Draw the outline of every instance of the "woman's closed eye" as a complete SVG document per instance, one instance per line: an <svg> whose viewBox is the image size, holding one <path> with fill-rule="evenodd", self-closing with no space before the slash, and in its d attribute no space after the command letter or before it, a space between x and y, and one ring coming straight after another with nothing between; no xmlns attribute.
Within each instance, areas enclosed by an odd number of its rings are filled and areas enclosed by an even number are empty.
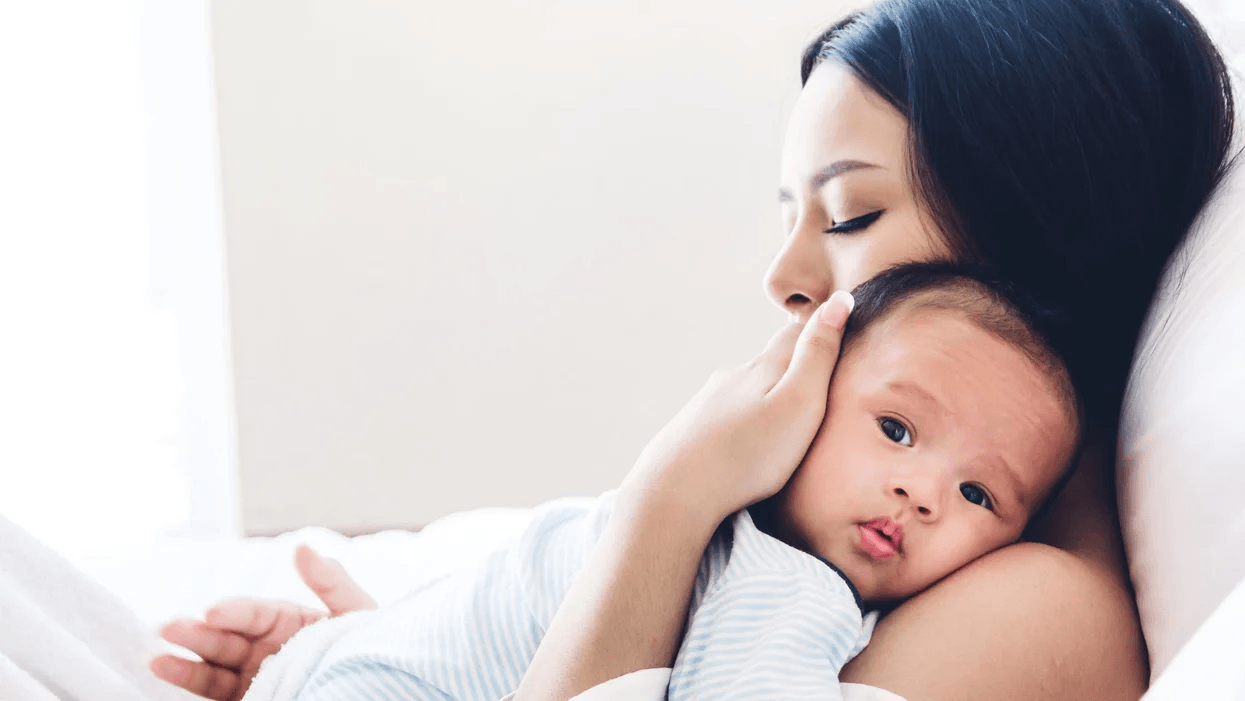
<svg viewBox="0 0 1245 701"><path fill-rule="evenodd" d="M885 436L893 442L903 446L912 446L912 432L901 422L893 418L886 417L879 420L878 423L879 427Z"/></svg>
<svg viewBox="0 0 1245 701"><path fill-rule="evenodd" d="M973 483L964 483L960 485L960 491L962 495L969 502L983 507L992 511L994 510L994 503L989 494L980 485Z"/></svg>
<svg viewBox="0 0 1245 701"><path fill-rule="evenodd" d="M874 212L842 222L833 224L830 228L826 229L823 233L844 234L856 232L866 228L878 220L885 210L879 210Z"/></svg>

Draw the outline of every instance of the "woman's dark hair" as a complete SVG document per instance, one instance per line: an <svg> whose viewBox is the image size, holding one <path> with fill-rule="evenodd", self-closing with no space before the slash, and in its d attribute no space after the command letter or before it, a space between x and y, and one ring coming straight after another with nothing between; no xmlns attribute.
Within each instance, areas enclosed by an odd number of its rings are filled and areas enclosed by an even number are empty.
<svg viewBox="0 0 1245 701"><path fill-rule="evenodd" d="M804 82L822 60L838 60L906 117L910 126L910 169L923 201L962 260L986 265L1045 305L1062 312L1066 320L1049 331L1049 340L1065 361L1090 418L1113 441L1129 367L1146 312L1167 261L1227 169L1234 115L1228 75L1221 57L1191 13L1174 0L885 0L827 30L804 51L801 74Z"/></svg>

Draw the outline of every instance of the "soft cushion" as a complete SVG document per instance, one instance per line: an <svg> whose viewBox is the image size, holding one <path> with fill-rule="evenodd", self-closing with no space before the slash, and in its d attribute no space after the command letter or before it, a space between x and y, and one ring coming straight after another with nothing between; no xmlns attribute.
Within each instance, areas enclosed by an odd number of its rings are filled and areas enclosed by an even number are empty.
<svg viewBox="0 0 1245 701"><path fill-rule="evenodd" d="M1150 653L1152 681L1158 676L1204 620L1245 577L1245 229L1245 166L1243 162L1229 175L1171 263L1154 304L1135 361L1122 421L1117 479L1122 529L1144 635ZM1234 24L1222 14L1229 5L1207 0L1194 6L1209 29L1216 30L1225 55L1233 56L1244 43L1220 33ZM1238 106L1245 94L1237 87Z"/></svg>

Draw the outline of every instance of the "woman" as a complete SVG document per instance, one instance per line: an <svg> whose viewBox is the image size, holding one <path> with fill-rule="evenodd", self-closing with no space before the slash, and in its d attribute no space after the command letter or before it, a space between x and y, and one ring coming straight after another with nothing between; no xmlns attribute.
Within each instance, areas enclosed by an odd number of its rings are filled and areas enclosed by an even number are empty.
<svg viewBox="0 0 1245 701"><path fill-rule="evenodd" d="M912 701L951 698L1138 698L1146 687L1146 660L1118 533L1110 467L1123 390L1141 323L1165 263L1226 169L1234 116L1223 62L1194 18L1175 0L889 0L839 24L808 47L802 65L804 88L794 111L784 148L780 197L788 239L766 275L766 291L794 320L752 364L716 377L649 446L624 484L609 530L551 626L515 699L562 699L630 671L672 664L699 558L712 530L728 513L776 492L796 468L824 411L826 383L837 348L837 327L809 322L835 289L850 288L896 262L947 258L985 263L1063 314L1060 326L1048 331L1072 372L1097 437L1068 488L1030 539L982 559L900 606L879 624L869 647L844 670L843 678L891 690ZM216 663L193 665L164 658L154 666L160 676L214 699L239 697L260 659L306 621L296 612L283 620L276 609L243 605L217 611L207 625L171 627L169 637ZM305 556L301 568L327 567L315 582L334 611L366 603L342 572ZM258 612L275 625L247 627L229 616Z"/></svg>

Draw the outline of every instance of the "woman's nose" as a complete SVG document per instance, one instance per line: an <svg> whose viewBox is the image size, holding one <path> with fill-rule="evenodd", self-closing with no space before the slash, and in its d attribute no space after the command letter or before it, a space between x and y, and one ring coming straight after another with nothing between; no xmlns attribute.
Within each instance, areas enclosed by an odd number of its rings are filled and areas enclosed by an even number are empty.
<svg viewBox="0 0 1245 701"><path fill-rule="evenodd" d="M831 268L823 243L821 231L798 225L785 242L766 274L765 285L767 294L773 302L801 321L806 321L815 309L826 300L833 291Z"/></svg>

